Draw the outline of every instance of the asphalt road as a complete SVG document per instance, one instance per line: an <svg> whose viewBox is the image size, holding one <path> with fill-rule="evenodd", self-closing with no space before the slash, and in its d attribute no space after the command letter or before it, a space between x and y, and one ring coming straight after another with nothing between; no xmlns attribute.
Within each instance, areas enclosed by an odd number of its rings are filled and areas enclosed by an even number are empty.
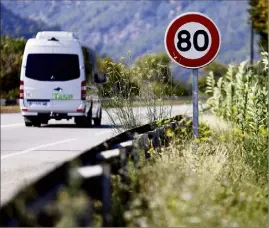
<svg viewBox="0 0 269 228"><path fill-rule="evenodd" d="M73 120L65 121L66 120L59 121L51 120L48 125L44 125L40 128L32 127L25 127L21 114L1 114L1 205L9 199L24 185L43 175L48 171L54 168L58 165L80 154L86 149L93 147L98 144L116 134L113 130L106 112L104 110L103 115L102 126L98 128L76 128ZM178 106L174 106L171 112L172 116L179 114L188 114L192 113L192 105L182 105ZM147 112L147 108L143 107L141 108L136 108L135 112L138 116L142 114L145 116L139 119L144 119Z"/></svg>

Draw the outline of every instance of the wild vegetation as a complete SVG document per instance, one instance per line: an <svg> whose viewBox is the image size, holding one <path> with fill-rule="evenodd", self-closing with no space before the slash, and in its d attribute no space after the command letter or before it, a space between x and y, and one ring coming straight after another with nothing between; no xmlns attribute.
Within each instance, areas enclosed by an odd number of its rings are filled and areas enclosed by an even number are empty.
<svg viewBox="0 0 269 228"><path fill-rule="evenodd" d="M108 58L100 60L100 69L105 71L108 75L108 82L103 86L99 90L102 96L110 97L112 99L109 103L110 108L107 111L111 122L116 125L120 124L123 129L129 129L140 125L146 122L151 122L162 118L166 118L170 116L171 108L171 101L168 105L165 101L163 97L182 96L190 95L190 91L187 85L175 81L173 78L169 67L170 61L169 57L163 53L159 53L155 54L148 54L136 60L136 62L132 65L128 67L128 62L132 60L130 55L121 59L121 62L117 63ZM140 99L144 105L144 109L134 108L135 99ZM142 114L145 117L141 117Z"/></svg>
<svg viewBox="0 0 269 228"><path fill-rule="evenodd" d="M22 38L18 39L10 39L12 38L5 36L7 37L1 37L1 41L0 48L1 52L0 61L1 68L0 73L1 85L1 97L12 98L17 98L19 95L19 86L20 74L20 70L24 48L24 47L26 43L25 39Z"/></svg>
<svg viewBox="0 0 269 228"><path fill-rule="evenodd" d="M191 136L192 133L184 128L175 133L167 132L167 136L172 138L171 145L158 151L150 148L151 159L146 160L141 158L139 171L130 165L129 174L132 180L128 187L121 185L117 176L114 177L113 192L113 213L117 218L115 226L199 226L230 227L268 227L268 127L267 123L268 117L268 89L267 85L268 63L268 53L262 52L263 57L252 69L248 67L247 62L243 62L238 66L229 65L227 73L219 77L216 84L212 71L208 75L206 92L211 96L208 100L212 112L217 116L226 120L232 127L225 130L210 130L207 125L200 124L199 139L194 141ZM193 150L194 143L198 143L198 151ZM126 204L126 194L130 198Z"/></svg>
<svg viewBox="0 0 269 228"><path fill-rule="evenodd" d="M267 87L268 79L268 52L262 52L263 57L252 69L248 66L246 61L237 66L229 65L227 73L216 81L212 71L207 78L207 88L206 93L212 97L208 99L208 103L211 107L213 113L226 119L235 122L242 131L258 133L266 130L268 126L268 85Z"/></svg>

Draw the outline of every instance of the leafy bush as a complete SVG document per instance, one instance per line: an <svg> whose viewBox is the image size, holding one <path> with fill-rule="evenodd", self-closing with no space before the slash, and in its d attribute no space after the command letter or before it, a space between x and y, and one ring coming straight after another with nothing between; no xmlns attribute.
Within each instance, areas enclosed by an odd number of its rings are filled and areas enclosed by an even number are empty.
<svg viewBox="0 0 269 228"><path fill-rule="evenodd" d="M229 66L227 74L219 79L216 84L212 71L207 78L207 93L211 95L208 101L212 111L219 116L234 123L238 128L234 131L237 133L233 140L241 145L244 149L242 152L245 162L253 169L257 181L262 181L267 180L268 166L267 149L268 151L268 87L267 83L268 73L268 53L263 51L261 60L257 62L253 69L247 67L247 62L243 62L238 66Z"/></svg>
<svg viewBox="0 0 269 228"><path fill-rule="evenodd" d="M6 98L9 99L18 99L19 97L19 88L15 88L15 89L9 91L7 94Z"/></svg>
<svg viewBox="0 0 269 228"><path fill-rule="evenodd" d="M128 62L132 58L129 56L121 59L121 62L117 63L110 58L106 58L100 61L100 68L109 75L107 83L101 88L103 95L112 98L110 105L113 108L106 110L112 123L116 125L120 124L125 130L140 125L145 122L152 122L158 119L167 118L170 114L171 107L165 106L163 97L174 93L175 86L173 82L169 67L168 65L170 61L166 55L162 54L151 54L143 57L139 58L134 66L128 68ZM133 105L135 98L141 99L146 106L144 111L138 109L134 110Z"/></svg>
<svg viewBox="0 0 269 228"><path fill-rule="evenodd" d="M125 99L138 95L138 86L135 80L132 76L133 76L131 70L123 63L125 62L115 62L111 59L107 57L108 58L105 58L99 62L101 72L107 73L109 75L107 83L101 87L100 88L103 96L108 97L114 97L116 96Z"/></svg>
<svg viewBox="0 0 269 228"><path fill-rule="evenodd" d="M1 54L0 60L1 68L0 74L1 82L1 91L3 94L7 93L11 90L18 88L19 88L20 69L21 65L22 57L24 49L26 42L24 39L12 39L8 37L1 37L1 42L0 46Z"/></svg>
<svg viewBox="0 0 269 228"><path fill-rule="evenodd" d="M264 52L262 54L263 58L255 65L254 69L249 68L246 61L237 66L230 65L225 76L219 78L217 82L215 80L214 75L211 71L207 79L207 88L206 93L212 96L208 100L208 104L209 104L213 113L237 124L241 130L251 132L258 133L260 128L266 129L268 124L267 122L268 118L268 89L267 85L268 65L268 53Z"/></svg>

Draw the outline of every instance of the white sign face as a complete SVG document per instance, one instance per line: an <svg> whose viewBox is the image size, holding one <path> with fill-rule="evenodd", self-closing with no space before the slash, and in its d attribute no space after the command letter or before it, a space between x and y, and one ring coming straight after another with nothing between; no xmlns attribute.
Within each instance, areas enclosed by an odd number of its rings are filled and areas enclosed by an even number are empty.
<svg viewBox="0 0 269 228"><path fill-rule="evenodd" d="M213 61L216 57L220 49L221 39L219 31L217 27L212 20L203 14L194 12L189 13L183 14L177 17L171 22L167 28L164 41L165 47L168 54L171 59L181 66L193 69L200 68L208 64Z"/></svg>
<svg viewBox="0 0 269 228"><path fill-rule="evenodd" d="M176 36L175 36L174 40L174 44L178 52L184 57L188 59L195 59L203 57L209 50L212 42L210 33L208 29L203 25L199 23L194 22L190 22L185 24L177 30ZM184 49L188 47L188 42L190 42L190 49L187 51L181 51L177 46L177 45L180 41L180 35L182 41L181 45ZM195 35L199 30L204 31L205 31L207 35L201 34ZM197 46L201 48L202 47L203 49L199 51L195 48ZM188 36L190 38L187 40ZM190 35L187 34L189 33Z"/></svg>

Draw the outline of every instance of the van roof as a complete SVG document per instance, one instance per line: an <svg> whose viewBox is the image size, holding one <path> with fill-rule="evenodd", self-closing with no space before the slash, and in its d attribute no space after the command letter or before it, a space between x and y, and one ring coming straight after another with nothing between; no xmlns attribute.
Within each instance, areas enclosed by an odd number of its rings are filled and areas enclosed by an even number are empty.
<svg viewBox="0 0 269 228"><path fill-rule="evenodd" d="M64 47L81 48L81 45L79 41L65 41L67 40L59 41L51 41L43 39L44 40L40 40L33 38L29 39L28 40L26 46L29 47L43 47L47 46L54 47Z"/></svg>
<svg viewBox="0 0 269 228"><path fill-rule="evenodd" d="M71 32L61 31L41 31L36 34L36 38L32 38L27 41L27 45L28 47L31 46L63 46L76 47L80 47L82 46L78 39L78 38L75 34Z"/></svg>
<svg viewBox="0 0 269 228"><path fill-rule="evenodd" d="M73 32L61 31L41 31L37 33L36 38L36 39L41 40L46 39L46 40L54 38L58 40L67 40L71 41L74 40L78 40L78 36L76 36Z"/></svg>

